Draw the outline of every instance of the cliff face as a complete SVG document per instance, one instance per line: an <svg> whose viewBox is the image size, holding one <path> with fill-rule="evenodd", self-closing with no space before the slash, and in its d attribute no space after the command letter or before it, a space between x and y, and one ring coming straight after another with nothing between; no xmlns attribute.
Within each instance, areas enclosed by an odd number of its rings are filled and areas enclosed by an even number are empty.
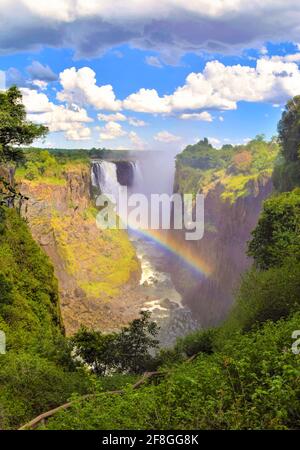
<svg viewBox="0 0 300 450"><path fill-rule="evenodd" d="M250 180L247 185L247 194L238 198L233 202L224 197L225 188L221 182L214 183L204 191L205 199L204 213L205 217L205 230L203 238L198 241L185 241L182 233L177 233L177 238L181 240L183 246L190 249L191 254L196 254L210 268L208 276L190 276L179 264L173 265L173 280L177 288L183 296L184 300L196 314L203 326L212 326L217 324L225 318L232 304L235 290L239 283L241 275L251 264L251 260L246 255L246 247L252 230L256 225L263 200L272 192L272 183L269 175L264 175Z"/></svg>
<svg viewBox="0 0 300 450"><path fill-rule="evenodd" d="M118 181L121 185L129 187L133 185L134 177L134 168L132 163L128 161L116 161L115 164L116 164L117 172L117 177Z"/></svg>
<svg viewBox="0 0 300 450"><path fill-rule="evenodd" d="M108 331L127 323L136 316L138 300L135 296L130 297L130 292L138 283L140 272L134 249L129 241L126 233L120 230L99 230L96 225L95 217L97 212L91 203L90 194L91 181L89 163L74 165L64 170L63 175L56 179L21 180L21 192L30 198L23 208L23 214L27 219L33 235L36 240L50 257L55 268L55 273L58 279L61 302L62 315L67 334L72 334L82 325Z"/></svg>

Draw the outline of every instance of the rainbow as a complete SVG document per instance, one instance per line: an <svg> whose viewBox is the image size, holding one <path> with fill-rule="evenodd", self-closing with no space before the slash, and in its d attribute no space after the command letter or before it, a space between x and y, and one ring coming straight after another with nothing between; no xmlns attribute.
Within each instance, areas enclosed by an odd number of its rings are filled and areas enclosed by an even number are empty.
<svg viewBox="0 0 300 450"><path fill-rule="evenodd" d="M177 239L171 231L171 233L160 230L156 230L148 229L148 230L132 228L130 227L130 231L139 236L143 236L150 239L157 244L161 248L172 254L177 256L183 263L189 267L199 275L206 277L210 276L212 271L208 264L197 254L188 246L183 242Z"/></svg>

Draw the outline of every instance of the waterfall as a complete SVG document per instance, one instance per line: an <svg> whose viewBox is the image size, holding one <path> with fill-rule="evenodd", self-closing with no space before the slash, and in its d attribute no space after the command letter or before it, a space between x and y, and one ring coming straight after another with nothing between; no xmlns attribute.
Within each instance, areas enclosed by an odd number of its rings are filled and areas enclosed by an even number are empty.
<svg viewBox="0 0 300 450"><path fill-rule="evenodd" d="M180 294L173 284L169 270L169 257L157 243L146 236L141 235L132 228L128 230L129 238L136 249L136 253L141 265L142 272L139 286L135 288L144 300L142 309L150 310L152 314L152 319L160 325L159 342L164 346L173 345L177 338L197 329L200 325L193 317L192 312L182 304ZM99 189L101 193L114 195L117 203L121 200L123 190L128 188L128 195L142 192L149 200L151 193L171 193L174 175L174 157L158 154L144 156L138 159L114 162L101 160L93 161L91 173L92 184Z"/></svg>
<svg viewBox="0 0 300 450"><path fill-rule="evenodd" d="M92 167L91 175L92 185L100 189L102 194L109 194L114 195L117 200L118 196L119 190L120 185L117 178L117 167L115 163L103 160L99 162L93 162Z"/></svg>

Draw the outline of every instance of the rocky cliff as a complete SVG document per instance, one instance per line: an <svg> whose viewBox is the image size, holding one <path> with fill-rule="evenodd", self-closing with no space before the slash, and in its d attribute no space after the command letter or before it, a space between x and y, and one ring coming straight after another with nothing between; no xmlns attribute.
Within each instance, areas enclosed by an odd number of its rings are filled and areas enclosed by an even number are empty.
<svg viewBox="0 0 300 450"><path fill-rule="evenodd" d="M183 296L184 300L196 314L203 327L212 326L221 322L226 316L232 304L235 290L239 283L241 275L251 265L251 260L246 255L246 247L252 230L256 225L263 201L272 192L272 183L270 175L263 175L249 181L247 185L247 194L238 198L233 202L226 198L224 185L220 182L211 185L204 191L205 199L204 213L205 219L205 230L203 238L198 241L185 241L182 233L177 232L177 239L181 240L182 245L189 249L191 253L204 261L209 270L209 275L193 275L186 271L182 265L174 264L172 270L174 283Z"/></svg>
<svg viewBox="0 0 300 450"><path fill-rule="evenodd" d="M134 249L130 242L126 233L120 230L98 230L95 219L97 211L92 205L90 193L91 184L89 163L68 165L59 177L53 178L42 177L32 180L20 179L22 193L30 198L23 208L23 214L27 219L34 237L52 260L59 283L63 319L67 334L72 334L82 325L107 331L116 329L136 317L139 306L139 299L130 293L138 283L140 272Z"/></svg>

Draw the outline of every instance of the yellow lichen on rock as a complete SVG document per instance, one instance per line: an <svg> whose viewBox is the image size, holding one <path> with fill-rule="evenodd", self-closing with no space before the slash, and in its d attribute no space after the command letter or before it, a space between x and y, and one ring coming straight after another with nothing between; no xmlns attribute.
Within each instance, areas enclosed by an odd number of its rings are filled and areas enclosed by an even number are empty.
<svg viewBox="0 0 300 450"><path fill-rule="evenodd" d="M22 179L22 172L18 172L18 178L23 194L28 196L29 200L23 208L23 214L27 219L34 237L52 260L59 283L63 320L68 334L72 334L83 324L89 327L111 330L114 326L125 324L139 313L135 306L138 302L134 295L130 295L131 304L125 309L125 301L130 297L128 293L138 285L140 274L140 267L133 247L125 230L100 230L96 224L96 217L97 211L90 197L90 164L87 162L64 166L64 170L59 175L57 183L47 177L39 177L33 180Z"/></svg>

